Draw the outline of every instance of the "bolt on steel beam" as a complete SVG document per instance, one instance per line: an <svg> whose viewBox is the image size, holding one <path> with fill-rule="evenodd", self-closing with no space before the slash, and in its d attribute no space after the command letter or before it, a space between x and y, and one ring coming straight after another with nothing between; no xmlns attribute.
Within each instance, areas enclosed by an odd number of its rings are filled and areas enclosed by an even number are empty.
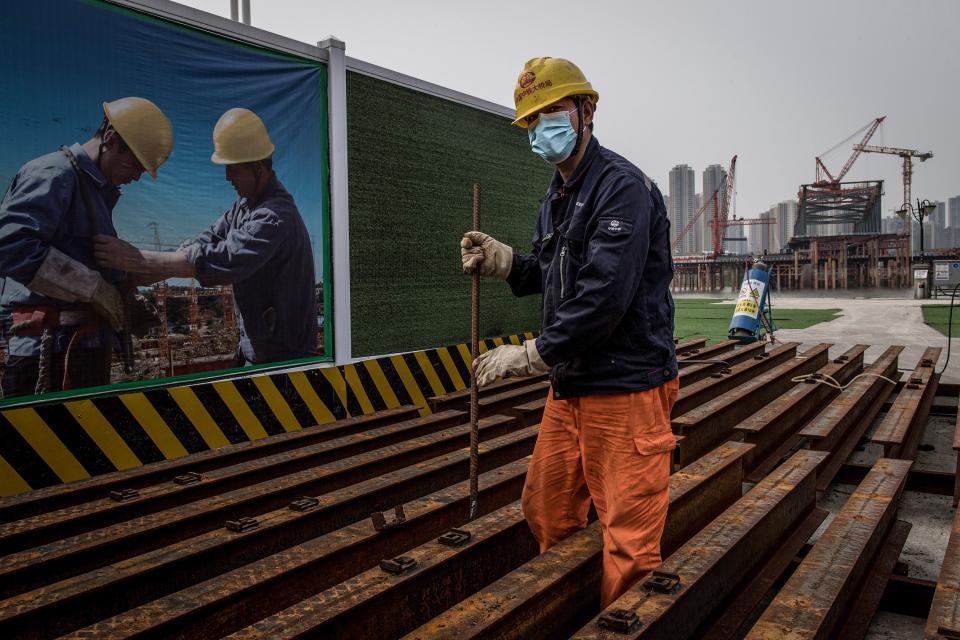
<svg viewBox="0 0 960 640"><path fill-rule="evenodd" d="M675 347L675 351L678 356L684 356L689 355L693 352L698 351L705 346L707 339L705 338L700 338L686 341L681 343L677 343Z"/></svg>
<svg viewBox="0 0 960 640"><path fill-rule="evenodd" d="M678 577L679 583L675 589L664 593L643 581L628 590L603 613L588 623L572 637L577 639L650 638L677 640L700 637L700 631L724 607L777 552L796 530L812 517L822 517L815 508L816 467L826 456L820 452L799 451L709 524L663 562L658 571ZM600 625L600 618L613 610L635 614L635 620L625 632L613 631Z"/></svg>
<svg viewBox="0 0 960 640"><path fill-rule="evenodd" d="M865 371L868 375L856 380L807 424L798 434L810 449L828 452L828 458L818 472L818 491L826 489L881 409L881 400L892 392L894 385L878 376L895 380L899 379L898 358L904 347L900 346L890 346Z"/></svg>
<svg viewBox="0 0 960 640"><path fill-rule="evenodd" d="M751 359L711 374L709 377L689 385L682 387L672 411L672 417L681 416L697 407L721 396L756 376L790 360L796 356L796 351L799 343L784 343L767 352L756 355Z"/></svg>
<svg viewBox="0 0 960 640"><path fill-rule="evenodd" d="M99 499L55 511L39 514L0 526L0 553L9 553L119 522L125 521L242 487L287 475L299 470L308 469L463 424L466 416L462 411L449 411L429 416L415 418L322 442L311 444L208 471L202 475L194 472L175 477L170 481L140 488L129 500L115 500L105 494Z"/></svg>
<svg viewBox="0 0 960 640"><path fill-rule="evenodd" d="M842 385L846 383L862 370L863 357L868 345L856 345L839 357L817 370L806 382L793 387L735 426L734 431L743 441L756 445L745 461L748 481L757 481L779 462L786 453L795 447L799 439L795 433L831 399L841 392L830 385L817 382L817 378L824 380L835 380Z"/></svg>
<svg viewBox="0 0 960 640"><path fill-rule="evenodd" d="M912 462L881 458L850 497L748 634L748 640L781 640L789 630L789 638L804 639L860 636L866 629L863 618L869 623L878 604L890 571L882 579L872 610L853 607L859 594L863 591L872 568L884 546L895 521L898 506ZM847 616L852 612L858 619L854 625L845 628ZM900 552L897 548L893 563Z"/></svg>
<svg viewBox="0 0 960 640"><path fill-rule="evenodd" d="M709 358L717 362L701 362L708 359L698 355L690 358L691 362L678 359L678 363L685 362L679 372L681 387L689 385L709 377L713 374L764 353L765 343L757 342L742 346L718 356Z"/></svg>
<svg viewBox="0 0 960 640"><path fill-rule="evenodd" d="M410 634L407 638L522 638L526 640L554 638L598 612L602 543L600 527L595 523L460 603ZM662 544L664 553L670 553L726 507L739 497L742 471L739 461L750 446L737 443L727 443L671 477L670 496L671 502Z"/></svg>
<svg viewBox="0 0 960 640"><path fill-rule="evenodd" d="M408 405L367 415L353 417L327 424L192 454L180 458L153 463L136 468L99 475L89 479L44 488L0 499L0 523L10 522L102 498L118 487L140 488L161 482L169 481L186 471L204 472L313 444L334 439L417 417L419 408Z"/></svg>
<svg viewBox="0 0 960 640"><path fill-rule="evenodd" d="M829 344L824 343L811 348L797 358L790 360L754 377L737 388L735 393L728 393L672 419L673 430L676 434L685 436L679 450L680 465L685 465L732 436L734 426L765 406L780 395L796 385L791 378L814 372L826 364Z"/></svg>
<svg viewBox="0 0 960 640"><path fill-rule="evenodd" d="M424 468L440 467L418 481L424 485L431 484L435 488L452 484L465 469L466 454L456 449L466 446L469 438L469 426L461 426L334 462L319 468L301 471L286 476L92 531L6 556L0 566L0 587L5 597L127 558L221 527L226 520L255 515L283 507L303 495L323 494L418 463ZM505 436L499 435L514 419L501 417L490 418L483 426L482 440L494 434L500 436L481 446L486 470L530 454L536 439L537 429L533 427L520 430ZM407 491L418 490L410 486Z"/></svg>
<svg viewBox="0 0 960 640"><path fill-rule="evenodd" d="M942 350L937 347L928 347L884 418L871 437L871 441L884 447L884 457L907 459L913 459L922 436L937 387L939 376L934 369Z"/></svg>

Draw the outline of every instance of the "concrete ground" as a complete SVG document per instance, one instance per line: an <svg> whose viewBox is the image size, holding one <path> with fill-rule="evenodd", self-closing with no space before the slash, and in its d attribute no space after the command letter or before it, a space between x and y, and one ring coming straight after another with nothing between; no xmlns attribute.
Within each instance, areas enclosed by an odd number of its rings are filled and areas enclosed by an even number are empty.
<svg viewBox="0 0 960 640"><path fill-rule="evenodd" d="M778 330L777 340L801 342L801 351L822 342L834 343L830 356L838 355L855 344L870 344L864 361L869 364L890 345L904 345L899 362L901 369L912 370L926 347L940 345L944 350L937 365L938 372L943 367L947 356L947 338L923 322L921 304L950 304L947 300L868 299L821 297L794 297L782 294L775 300L774 315L776 320L776 307L802 309L841 309L837 319L800 330ZM913 525L900 559L908 564L910 576L928 580L937 579L951 529L954 514L951 497L905 491L897 517ZM931 417L923 439L924 449L918 453L916 467L953 473L956 465L956 454L951 448L956 422L955 418ZM924 620L880 611L873 621L866 638L873 640L892 638L917 638L922 636ZM840 509L853 489L850 485L835 485L818 499L818 505L835 513ZM960 383L960 337L953 338L953 353L941 379L945 383ZM870 464L882 455L879 447L868 444L851 455L851 461ZM832 518L832 514L814 537L818 537Z"/></svg>
<svg viewBox="0 0 960 640"><path fill-rule="evenodd" d="M774 317L776 321L776 307L803 309L841 309L840 315L832 321L821 323L805 329L782 329L775 333L780 341L800 341L804 350L820 342L830 342L836 345L831 351L831 355L838 354L858 343L872 345L865 355L865 362L870 363L892 344L906 347L900 356L900 368L912 371L926 347L939 346L944 349L937 367L938 372L946 361L947 338L935 329L924 324L921 308L923 304L938 304L949 305L949 300L869 299L818 297L791 297L785 293L775 298ZM950 361L940 380L944 383L960 383L960 337L954 337Z"/></svg>

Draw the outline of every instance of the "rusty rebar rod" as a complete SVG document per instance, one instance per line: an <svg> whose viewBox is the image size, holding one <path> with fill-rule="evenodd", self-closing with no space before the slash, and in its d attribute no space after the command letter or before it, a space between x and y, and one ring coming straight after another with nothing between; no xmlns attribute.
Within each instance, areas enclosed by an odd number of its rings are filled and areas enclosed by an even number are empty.
<svg viewBox="0 0 960 640"><path fill-rule="evenodd" d="M470 415L471 432L470 443L470 465L469 469L470 491L470 504L469 517L472 521L478 512L479 436L478 428L479 416L479 402L476 371L472 364L471 369ZM479 355L479 345L480 281L479 269L472 274L471 291L471 358L474 363ZM472 217L472 226L474 231L480 231L480 183L474 183L473 188Z"/></svg>

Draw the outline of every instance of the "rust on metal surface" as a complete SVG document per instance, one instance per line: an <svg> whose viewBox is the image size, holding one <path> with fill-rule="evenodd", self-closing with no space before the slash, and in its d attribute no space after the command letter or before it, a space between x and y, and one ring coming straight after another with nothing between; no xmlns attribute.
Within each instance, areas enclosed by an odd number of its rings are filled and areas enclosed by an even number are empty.
<svg viewBox="0 0 960 640"><path fill-rule="evenodd" d="M685 364L679 371L681 386L689 385L708 377L712 374L726 370L746 360L750 360L756 355L763 354L766 344L759 342L741 346L733 350L714 357L717 362L697 362L701 360L707 360L699 355L695 358L690 358L691 362ZM678 364L687 361L678 357Z"/></svg>
<svg viewBox="0 0 960 640"><path fill-rule="evenodd" d="M842 613L847 610L860 590L878 552L882 547L894 521L911 462L881 458L874 465L871 471L850 497L784 586L778 593L746 637L751 640L780 640L789 632L789 638L828 638L838 631L843 621Z"/></svg>
<svg viewBox="0 0 960 640"><path fill-rule="evenodd" d="M745 461L748 480L755 481L763 477L789 450L793 449L798 441L796 434L812 416L822 408L823 404L839 394L839 390L827 384L801 384L793 387L771 401L734 427L744 441L756 445ZM855 345L838 358L829 362L814 373L822 379L833 379L843 385L861 371L867 345Z"/></svg>
<svg viewBox="0 0 960 640"><path fill-rule="evenodd" d="M937 638L953 637L942 632L960 631L960 510L957 510L954 517L953 524L946 551L937 581L936 589L925 627L924 638L930 640Z"/></svg>
<svg viewBox="0 0 960 640"><path fill-rule="evenodd" d="M731 367L729 373L713 372L710 377L703 379L688 386L684 385L672 410L672 417L680 416L710 401L747 382L756 376L795 357L798 343L784 343L766 353L744 361Z"/></svg>
<svg viewBox="0 0 960 640"><path fill-rule="evenodd" d="M487 638L513 638L531 640L556 638L561 631L596 614L599 608L602 538L600 526L595 522L434 618L407 636L407 640ZM664 555L677 548L739 497L742 477L741 459L752 447L739 443L727 443L670 477L670 504L662 545Z"/></svg>
<svg viewBox="0 0 960 640"><path fill-rule="evenodd" d="M690 352L700 350L706 345L707 339L705 338L698 338L676 344L675 349L678 356L682 356L690 354Z"/></svg>
<svg viewBox="0 0 960 640"><path fill-rule="evenodd" d="M799 451L665 560L659 570L675 574L680 577L680 587L675 593L665 594L644 590L641 585L634 585L610 607L635 611L640 621L639 627L626 634L615 634L599 626L596 617L572 636L579 639L652 638L678 640L698 637L698 629L708 621L711 615L752 576L810 514L814 510L816 468L826 455L818 452Z"/></svg>
<svg viewBox="0 0 960 640"><path fill-rule="evenodd" d="M740 343L734 340L726 340L713 345L695 350L687 353L679 354L678 361L678 365L681 369L693 365L693 362L687 362L690 360L698 361L716 359L725 359L725 355L732 352Z"/></svg>
<svg viewBox="0 0 960 640"><path fill-rule="evenodd" d="M733 427L795 385L791 378L814 372L825 365L830 344L822 343L808 350L799 357L788 361L750 379L738 387L736 393L726 394L672 419L674 433L685 436L679 455L681 464L685 465L729 438L733 433Z"/></svg>
<svg viewBox="0 0 960 640"><path fill-rule="evenodd" d="M911 381L917 378L918 382L905 385L893 403L890 409L871 437L871 441L883 446L885 457L912 459L916 453L936 391L939 378L934 367L923 365L925 361L937 362L942 350L938 347L928 347L910 377Z"/></svg>

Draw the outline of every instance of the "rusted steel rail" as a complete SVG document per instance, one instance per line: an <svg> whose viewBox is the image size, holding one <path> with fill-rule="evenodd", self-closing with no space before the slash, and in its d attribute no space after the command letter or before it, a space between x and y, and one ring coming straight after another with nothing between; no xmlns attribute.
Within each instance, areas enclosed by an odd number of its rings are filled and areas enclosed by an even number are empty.
<svg viewBox="0 0 960 640"><path fill-rule="evenodd" d="M785 636L799 640L806 638L862 638L879 602L884 588L905 540L910 525L895 528L896 514L911 462L902 460L880 459L849 499L765 611L747 636L748 640L782 640ZM899 545L879 570L875 566L882 557L891 533L897 536Z"/></svg>
<svg viewBox="0 0 960 640"><path fill-rule="evenodd" d="M469 482L464 481L402 504L404 519L400 524L388 513L388 525L378 530L369 518L325 532L340 523L347 523L391 502L377 496L385 486L411 482L413 469L406 469L319 497L318 504L303 511L286 508L258 517L259 528L239 534L220 529L0 602L0 633L5 637L52 637L93 624L84 633L99 638L150 635L170 637L187 628L200 637L221 635L204 630L220 627L227 621L255 621L370 568L382 558L400 554L413 545L420 544L468 521ZM480 475L481 516L519 498L529 458L521 458Z"/></svg>
<svg viewBox="0 0 960 640"><path fill-rule="evenodd" d="M960 503L960 408L957 409L955 420L955 426L954 437L952 447L957 455L957 464L955 468L955 478L953 496L953 507L957 508Z"/></svg>
<svg viewBox="0 0 960 640"><path fill-rule="evenodd" d="M926 623L924 634L925 640L942 639L960 639L960 509L955 515L949 540L937 582L936 590Z"/></svg>
<svg viewBox="0 0 960 640"><path fill-rule="evenodd" d="M0 565L0 587L5 597L150 551L225 526L225 522L257 517L266 512L287 507L290 502L304 496L316 496L355 484L409 466L410 476L406 482L384 484L380 496L354 508L355 519L375 509L378 499L390 504L396 504L462 480L467 469L468 455L459 449L468 445L470 427L462 426L330 463L319 468L306 470L100 529L90 531L7 556ZM535 426L492 439L481 446L481 470L485 471L531 453L537 432ZM512 424L499 417L491 429L481 430L481 439L485 440Z"/></svg>
<svg viewBox="0 0 960 640"><path fill-rule="evenodd" d="M705 337L700 339L695 339L675 344L675 350L678 356L686 356L698 351L705 346L707 340Z"/></svg>
<svg viewBox="0 0 960 640"><path fill-rule="evenodd" d="M447 411L429 416L416 418L313 444L305 444L297 448L201 473L189 472L170 481L140 488L128 499L116 500L106 493L99 499L0 525L0 553L10 553L93 529L128 520L190 502L332 462L455 427L465 422L467 416L461 411ZM508 418L501 417L487 421L486 426L494 428L493 433L514 427Z"/></svg>
<svg viewBox="0 0 960 640"><path fill-rule="evenodd" d="M596 522L539 557L518 505L511 505L485 523L473 522L465 527L473 536L459 548L446 548L433 541L403 554L418 560L411 572L392 577L375 568L256 624L233 637L257 637L285 638L300 637L396 637L408 631L418 638L550 638L588 604L598 607L601 544L600 527ZM663 543L668 552L678 546L739 497L742 473L740 461L748 446L732 442L671 477L668 521ZM520 546L525 557L517 563L515 552L504 548L504 543ZM502 532L508 534L505 540L490 544ZM523 532L523 540L515 540L515 527ZM426 627L412 631L426 621ZM500 561L510 559L509 567Z"/></svg>
<svg viewBox="0 0 960 640"><path fill-rule="evenodd" d="M875 419L882 406L882 400L892 392L894 385L877 376L882 376L895 380L899 379L898 362L899 355L903 350L903 346L890 346L863 372L871 374L857 379L804 427L798 434L810 449L828 452L828 458L818 472L818 491L826 490L863 435Z"/></svg>
<svg viewBox="0 0 960 640"><path fill-rule="evenodd" d="M677 640L702 637L718 613L735 603L736 597L749 585L752 576L783 551L788 541L798 545L793 553L803 545L805 538L797 542L797 532L814 530L826 515L815 507L816 468L826 455L818 452L799 451L666 559L654 576L637 584L572 637L579 639L650 638ZM618 624L622 630L609 629Z"/></svg>
<svg viewBox="0 0 960 640"><path fill-rule="evenodd" d="M679 458L681 467L733 436L733 427L794 386L792 378L813 372L825 365L830 345L823 343L808 350L799 356L752 378L738 387L736 393L725 394L672 419L673 431L685 438L679 450Z"/></svg>
<svg viewBox="0 0 960 640"><path fill-rule="evenodd" d="M192 454L180 458L153 463L135 468L97 476L90 479L47 487L0 500L0 523L10 522L108 496L111 490L122 488L139 488L163 482L170 482L177 476L191 471L201 473L305 446L335 439L417 417L418 408L410 405L287 433Z"/></svg>
<svg viewBox="0 0 960 640"><path fill-rule="evenodd" d="M694 362L688 362L679 358L677 363L685 363L680 369L679 374L681 385L689 385L704 379L715 373L731 367L744 361L764 353L765 343L758 342L745 345L712 358L718 362L695 362L702 359L699 354L689 359Z"/></svg>
<svg viewBox="0 0 960 640"><path fill-rule="evenodd" d="M830 400L841 392L830 385L817 383L817 378L837 380L841 385L846 383L862 370L864 353L868 345L856 345L819 369L803 383L793 387L735 426L734 431L745 442L756 445L745 461L748 481L758 481L789 452L800 440L795 434Z"/></svg>
<svg viewBox="0 0 960 640"><path fill-rule="evenodd" d="M929 347L924 352L920 361L912 372L881 423L871 437L872 442L882 445L884 449L884 456L890 458L913 459L920 442L937 388L939 377L935 370L936 364L942 350L936 347Z"/></svg>
<svg viewBox="0 0 960 640"><path fill-rule="evenodd" d="M728 340L719 342L709 347L705 347L684 352L678 360L678 365L682 368L689 366L695 363L686 363L687 360L723 359L728 352L732 352L739 342L734 340Z"/></svg>
<svg viewBox="0 0 960 640"><path fill-rule="evenodd" d="M545 398L550 387L549 381L540 381L520 387L513 388L493 395L487 395L479 399L478 403L479 415L483 417L505 412L516 405Z"/></svg>

